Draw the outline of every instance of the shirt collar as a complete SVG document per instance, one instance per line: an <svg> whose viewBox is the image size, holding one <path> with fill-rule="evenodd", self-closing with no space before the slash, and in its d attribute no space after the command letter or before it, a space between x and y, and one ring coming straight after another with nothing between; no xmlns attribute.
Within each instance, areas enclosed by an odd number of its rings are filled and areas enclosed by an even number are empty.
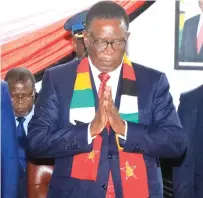
<svg viewBox="0 0 203 198"><path fill-rule="evenodd" d="M110 77L111 78L120 74L121 68L122 68L123 60L122 60L121 64L113 71L108 73ZM88 57L88 61L90 65L91 70L93 74L98 76L98 75L102 72L98 70L93 64L89 56Z"/></svg>
<svg viewBox="0 0 203 198"><path fill-rule="evenodd" d="M32 109L29 114L28 113L25 117L24 116L25 120L30 120L32 117L34 113L34 106L36 105L33 105ZM18 117L15 117L16 120Z"/></svg>

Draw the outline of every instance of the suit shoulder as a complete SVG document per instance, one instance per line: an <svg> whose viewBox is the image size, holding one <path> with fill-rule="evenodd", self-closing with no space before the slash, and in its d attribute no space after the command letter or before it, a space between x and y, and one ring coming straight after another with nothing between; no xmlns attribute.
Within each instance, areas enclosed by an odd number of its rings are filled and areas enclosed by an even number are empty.
<svg viewBox="0 0 203 198"><path fill-rule="evenodd" d="M75 74L78 65L80 62L80 60L75 60L71 61L67 63L55 66L55 67L48 69L49 73L49 75L53 78L57 78L70 75L74 72Z"/></svg>
<svg viewBox="0 0 203 198"><path fill-rule="evenodd" d="M164 73L159 71L143 65L135 63L132 63L135 70L136 74L138 77L140 76L144 78L144 79L148 79L148 81L159 81L161 77Z"/></svg>
<svg viewBox="0 0 203 198"><path fill-rule="evenodd" d="M193 23L198 21L200 17L200 15L196 15L190 18L185 21L185 25Z"/></svg>
<svg viewBox="0 0 203 198"><path fill-rule="evenodd" d="M202 98L203 98L203 85L200 86L192 90L185 92L181 94L181 100L186 101L186 100L194 103L195 102L196 102Z"/></svg>

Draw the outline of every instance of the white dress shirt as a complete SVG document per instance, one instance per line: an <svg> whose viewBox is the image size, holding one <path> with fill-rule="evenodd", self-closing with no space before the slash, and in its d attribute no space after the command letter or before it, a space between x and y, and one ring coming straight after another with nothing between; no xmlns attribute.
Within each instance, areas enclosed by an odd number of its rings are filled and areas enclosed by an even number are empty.
<svg viewBox="0 0 203 198"><path fill-rule="evenodd" d="M123 63L121 63L117 69L113 71L108 73L108 74L110 77L110 78L107 82L107 86L110 86L112 91L112 97L113 101L115 101L117 90L120 74L122 66ZM98 93L101 81L100 81L99 77L98 77L101 72L94 66L89 56L88 59L88 60L93 77L97 92ZM93 138L91 137L90 130L90 125L89 123L88 130L88 144L91 144ZM119 137L125 140L126 140L127 134L127 122L125 121L126 130L125 131L125 136L123 136L119 135Z"/></svg>
<svg viewBox="0 0 203 198"><path fill-rule="evenodd" d="M203 24L203 11L200 15L200 18L197 31L197 36L198 36L201 28Z"/></svg>
<svg viewBox="0 0 203 198"><path fill-rule="evenodd" d="M28 131L28 125L34 113L34 105L31 111L28 115L24 117L25 119L24 123L23 124L26 135L27 135ZM16 128L19 124L18 120L17 122L17 117L15 117L16 123Z"/></svg>

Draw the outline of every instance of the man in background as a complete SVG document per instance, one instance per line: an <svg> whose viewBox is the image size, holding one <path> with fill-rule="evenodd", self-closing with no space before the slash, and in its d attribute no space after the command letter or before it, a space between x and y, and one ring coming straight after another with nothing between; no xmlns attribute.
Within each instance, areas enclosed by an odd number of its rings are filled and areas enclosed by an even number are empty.
<svg viewBox="0 0 203 198"><path fill-rule="evenodd" d="M203 62L203 0L199 0L198 2L201 10L201 14L195 16L185 21L184 27L183 28L183 32L181 45L180 49L179 58L180 61L189 62Z"/></svg>
<svg viewBox="0 0 203 198"><path fill-rule="evenodd" d="M4 198L18 198L19 173L19 166L18 147L16 131L14 114L10 96L7 83L3 81L1 81L1 197Z"/></svg>
<svg viewBox="0 0 203 198"><path fill-rule="evenodd" d="M182 93L180 99L180 103L178 111L180 118L184 131L188 138L187 150L184 156L182 156L182 159L179 159L179 163L173 168L173 189L175 198L203 198L203 145L202 147L203 139L203 84L201 86L193 90L183 94Z"/></svg>
<svg viewBox="0 0 203 198"><path fill-rule="evenodd" d="M35 79L33 75L27 68L23 67L18 67L12 69L8 71L5 77L5 81L7 81L13 105L14 114L15 114L16 131L18 139L19 149L18 148L19 155L20 175L19 194L19 198L26 198L27 196L27 152L26 154L27 146L27 139L26 141L27 130L28 124L32 117L34 112L34 108L33 110L35 99Z"/></svg>

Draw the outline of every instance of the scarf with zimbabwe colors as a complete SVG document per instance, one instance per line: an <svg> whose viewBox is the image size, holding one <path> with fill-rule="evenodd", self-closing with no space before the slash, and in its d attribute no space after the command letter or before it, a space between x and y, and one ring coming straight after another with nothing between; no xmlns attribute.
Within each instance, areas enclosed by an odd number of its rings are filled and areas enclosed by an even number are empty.
<svg viewBox="0 0 203 198"><path fill-rule="evenodd" d="M118 135L115 135L117 146L119 152L120 172L122 184L123 198L145 198L149 197L147 178L146 166L142 154L124 152L122 148L119 143L119 139ZM95 105L94 96L91 83L90 74L90 69L88 59L84 57L81 61L77 69L77 74L74 87L74 90L71 102L70 111L70 116L75 120L81 120L85 122L91 122L95 115ZM122 119L130 122L139 123L138 109L138 105L136 89L136 79L135 72L133 68L131 63L126 55L124 55L123 67L122 72L122 86L120 106L119 109L119 113ZM100 159L100 155L102 142L102 137L98 134L93 141L93 150L89 153L85 153L79 154L74 156L72 168L71 177L77 178L83 180L89 180L96 181L97 177L98 168Z"/></svg>

